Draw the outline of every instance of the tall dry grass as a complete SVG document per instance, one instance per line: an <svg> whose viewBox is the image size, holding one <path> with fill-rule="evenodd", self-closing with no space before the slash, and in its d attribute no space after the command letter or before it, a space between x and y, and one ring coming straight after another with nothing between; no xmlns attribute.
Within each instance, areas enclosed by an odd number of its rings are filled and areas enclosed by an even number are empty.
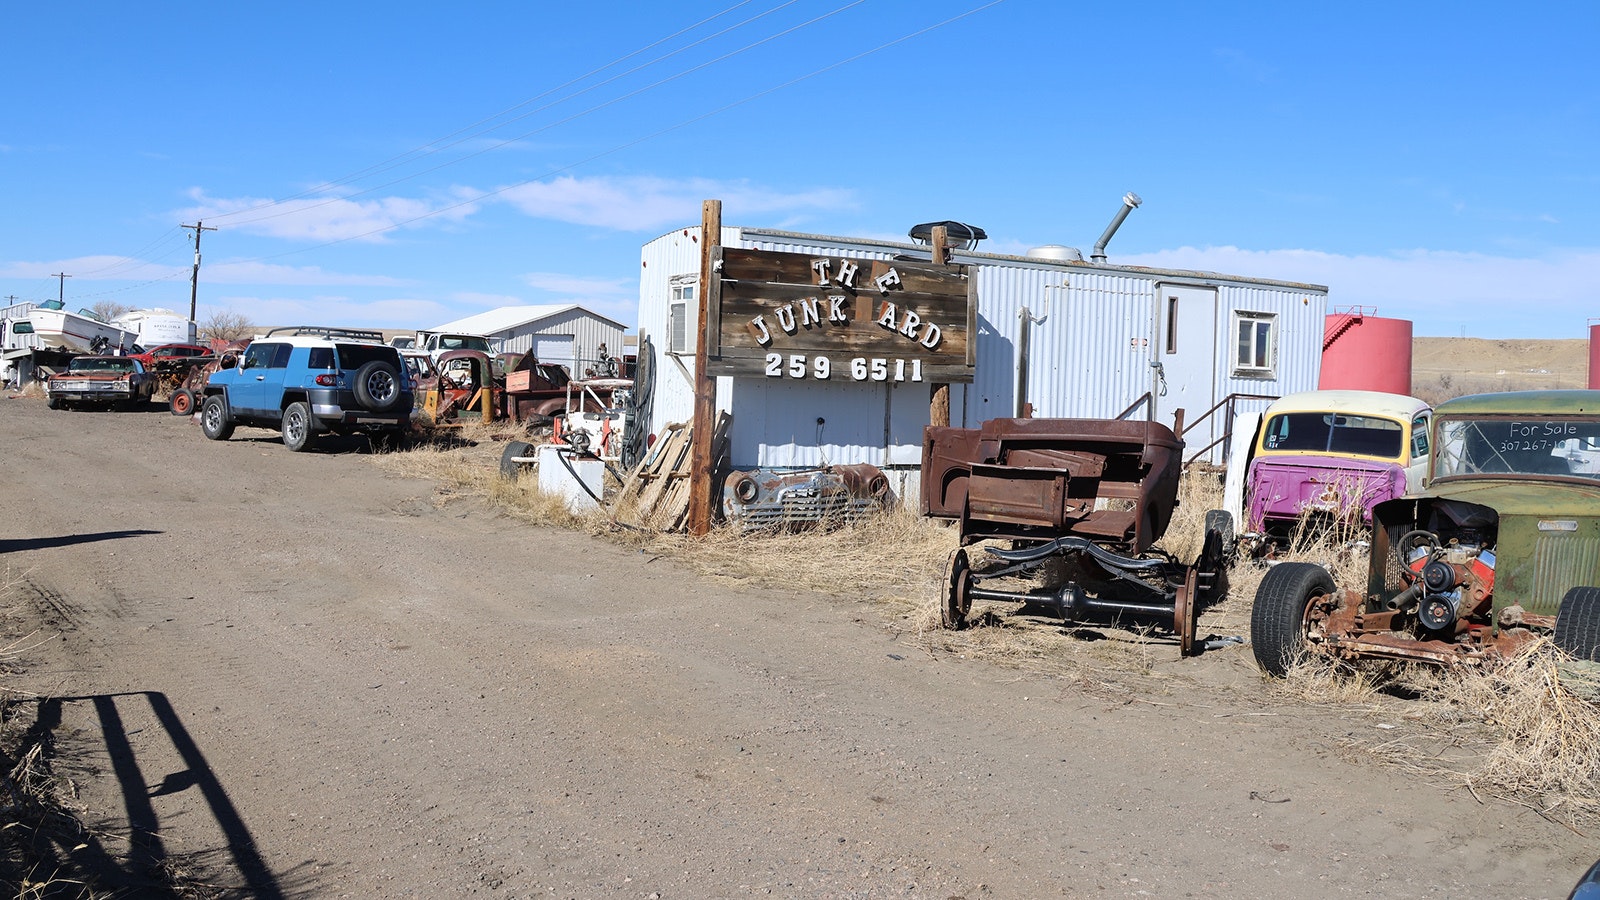
<svg viewBox="0 0 1600 900"><path fill-rule="evenodd" d="M580 530L671 557L704 576L731 584L816 592L874 609L885 626L916 651L983 660L1060 679L1064 690L1137 700L1195 685L1156 663L1176 655L1170 638L1102 626L1073 625L1017 612L1012 604L975 604L971 617L978 626L954 632L938 627L945 560L957 544L956 528L903 507L819 530L754 532L722 527L703 538L618 528L604 511L573 514L559 500L538 492L535 478L503 479L497 471L505 430L471 425L447 440L376 458L389 471L439 482L438 503L475 496L524 521ZM1383 725L1400 718L1407 729L1377 742L1347 741L1371 759L1522 804L1568 824L1600 821L1600 688L1574 688L1584 669L1570 667L1546 641L1504 666L1487 670L1438 670L1395 664L1349 666L1312 658L1279 681L1263 679L1262 688L1311 715L1314 709L1368 717ZM1362 530L1311 521L1275 557L1324 565L1340 585L1362 584L1367 576L1367 534ZM1202 550L1205 513L1222 505L1221 481L1215 474L1195 471L1181 481L1179 505L1160 546L1183 562L1192 562ZM1199 634L1248 637L1251 608L1266 567L1242 558L1228 570L1228 593L1200 617Z"/></svg>

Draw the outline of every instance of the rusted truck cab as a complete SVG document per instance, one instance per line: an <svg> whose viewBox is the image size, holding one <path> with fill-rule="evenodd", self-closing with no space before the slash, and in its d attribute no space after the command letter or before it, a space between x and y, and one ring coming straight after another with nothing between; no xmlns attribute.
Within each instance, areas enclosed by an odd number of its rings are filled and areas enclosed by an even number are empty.
<svg viewBox="0 0 1600 900"><path fill-rule="evenodd" d="M1270 569L1260 585L1252 615L1252 641L1258 663L1268 674L1281 675L1308 651L1345 659L1396 659L1442 664L1482 664L1515 652L1539 634L1549 634L1564 651L1583 659L1600 659L1600 391L1550 391L1477 395L1448 401L1435 410L1427 483L1418 496L1378 503L1373 512L1373 538L1365 585L1338 587L1322 566L1285 562Z"/></svg>

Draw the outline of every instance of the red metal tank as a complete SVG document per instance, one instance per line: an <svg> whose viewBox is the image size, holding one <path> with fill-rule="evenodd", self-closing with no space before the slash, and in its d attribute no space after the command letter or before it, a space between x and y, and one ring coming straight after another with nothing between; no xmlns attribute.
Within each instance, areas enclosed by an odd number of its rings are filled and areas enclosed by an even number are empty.
<svg viewBox="0 0 1600 900"><path fill-rule="evenodd" d="M1590 324L1589 330L1588 383L1589 389L1600 389L1600 324Z"/></svg>
<svg viewBox="0 0 1600 900"><path fill-rule="evenodd" d="M1320 377L1318 387L1323 390L1346 389L1377 391L1406 395L1412 394L1412 336L1413 324L1410 320L1376 317L1367 308L1353 307L1326 315Z"/></svg>

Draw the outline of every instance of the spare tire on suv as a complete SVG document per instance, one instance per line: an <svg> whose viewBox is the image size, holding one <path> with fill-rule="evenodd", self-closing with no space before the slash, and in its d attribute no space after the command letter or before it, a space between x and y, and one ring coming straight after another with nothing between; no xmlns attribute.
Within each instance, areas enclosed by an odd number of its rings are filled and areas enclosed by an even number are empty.
<svg viewBox="0 0 1600 900"><path fill-rule="evenodd" d="M361 366L354 376L353 390L357 400L362 407L373 412L386 412L392 409L399 403L402 393L399 373L395 366L382 360L373 360Z"/></svg>

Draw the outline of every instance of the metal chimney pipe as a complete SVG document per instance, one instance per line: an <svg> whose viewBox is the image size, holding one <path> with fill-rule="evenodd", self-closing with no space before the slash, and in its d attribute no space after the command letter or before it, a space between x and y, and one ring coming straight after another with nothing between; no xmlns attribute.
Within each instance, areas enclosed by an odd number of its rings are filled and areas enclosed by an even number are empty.
<svg viewBox="0 0 1600 900"><path fill-rule="evenodd" d="M1094 246L1090 260L1095 263L1104 263L1107 259L1105 248L1131 210L1141 205L1142 199L1136 194L1130 191L1122 199L1124 205L1119 210L1098 241Z"/></svg>

